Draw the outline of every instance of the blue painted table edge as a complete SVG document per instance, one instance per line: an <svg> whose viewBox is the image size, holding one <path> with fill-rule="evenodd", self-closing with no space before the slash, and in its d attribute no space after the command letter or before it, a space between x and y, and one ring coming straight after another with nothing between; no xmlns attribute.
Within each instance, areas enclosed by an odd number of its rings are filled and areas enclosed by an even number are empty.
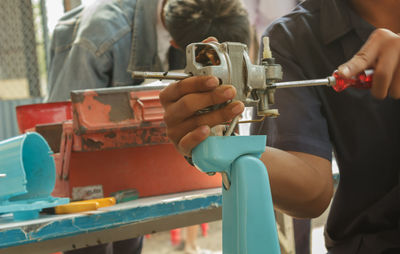
<svg viewBox="0 0 400 254"><path fill-rule="evenodd" d="M222 197L220 188L216 188L153 197L143 198L94 211L84 213L69 215L42 215L39 219L27 221L17 222L12 221L12 218L0 218L0 248L10 247L30 243L71 236L84 233L107 229L130 224L184 213L199 210L216 208L222 206Z"/></svg>

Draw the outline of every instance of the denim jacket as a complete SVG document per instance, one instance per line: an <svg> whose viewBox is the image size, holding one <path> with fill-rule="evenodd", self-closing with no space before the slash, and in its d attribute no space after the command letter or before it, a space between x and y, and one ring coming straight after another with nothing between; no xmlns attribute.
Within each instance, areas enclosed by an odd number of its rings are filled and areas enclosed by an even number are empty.
<svg viewBox="0 0 400 254"><path fill-rule="evenodd" d="M60 101L70 99L70 90L87 89L132 85L140 83L132 78L131 72L135 70L163 71L160 59L157 53L157 38L156 29L158 0L97 0L91 6L77 8L65 14L58 23L54 31L50 51L50 62L48 83L49 87L49 93L47 101ZM179 55L176 60L182 62L183 54Z"/></svg>

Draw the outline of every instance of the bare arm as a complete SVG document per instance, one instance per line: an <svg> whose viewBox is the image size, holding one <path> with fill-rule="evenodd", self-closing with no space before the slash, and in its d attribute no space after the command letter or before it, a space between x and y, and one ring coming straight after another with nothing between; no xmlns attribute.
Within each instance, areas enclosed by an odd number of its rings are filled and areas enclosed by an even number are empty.
<svg viewBox="0 0 400 254"><path fill-rule="evenodd" d="M312 217L317 217L325 211L329 204L333 194L333 186L331 166L331 162L326 159L310 154L298 152L288 152L277 149L268 146L261 158L267 168L270 180L272 194L275 208L280 210L292 216L302 218Z"/></svg>
<svg viewBox="0 0 400 254"><path fill-rule="evenodd" d="M207 138L211 127L229 120L243 111L244 107L242 103L237 101L229 104L223 108L201 115L196 114L197 111L211 105L219 104L234 98L236 92L233 86L227 85L218 86L218 80L213 77L199 77L185 79L169 86L160 93L160 99L165 111L164 119L167 126L167 134L180 152L185 155L190 155L192 149L202 141ZM298 217L315 217L319 215L326 209L332 196L332 183L331 166L328 160L310 154L283 151L267 147L262 158L268 169L275 207L282 210L291 215Z"/></svg>

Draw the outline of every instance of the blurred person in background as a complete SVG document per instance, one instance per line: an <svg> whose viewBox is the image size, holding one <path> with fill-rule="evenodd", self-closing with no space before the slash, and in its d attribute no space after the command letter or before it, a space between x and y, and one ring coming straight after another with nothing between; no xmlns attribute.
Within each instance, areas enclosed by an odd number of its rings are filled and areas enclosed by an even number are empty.
<svg viewBox="0 0 400 254"><path fill-rule="evenodd" d="M297 0L278 0L280 1L272 0L241 0L244 4L249 14L249 18L251 27L251 45L250 49L249 54L254 63L256 63L258 58L259 47L263 31L276 19L291 12L294 7L301 1Z"/></svg>
<svg viewBox="0 0 400 254"><path fill-rule="evenodd" d="M185 68L185 49L188 44L194 42L199 42L211 36L218 38L221 42L226 41L232 41L249 44L249 24L247 12L240 1L236 0L98 0L89 5L76 8L65 14L59 21L54 31L50 50L49 85L49 94L46 100L50 102L69 100L71 90L90 89L134 85L140 84L143 80L135 80L132 76L132 71L164 71ZM141 253L143 237L65 252L70 254L85 253L106 253L110 254L129 253ZM200 251L193 241L185 245L186 254L194 254ZM197 235L197 226L189 227L189 235Z"/></svg>
<svg viewBox="0 0 400 254"><path fill-rule="evenodd" d="M238 0L116 0L99 0L88 6L77 8L65 14L58 23L54 31L50 50L49 89L48 101L59 101L68 100L72 90L134 85L140 84L143 80L136 80L132 78L132 71L164 71L185 68L185 54L184 50L189 43L201 41L208 37L213 36L222 41L233 41L249 44L249 23L246 11Z"/></svg>

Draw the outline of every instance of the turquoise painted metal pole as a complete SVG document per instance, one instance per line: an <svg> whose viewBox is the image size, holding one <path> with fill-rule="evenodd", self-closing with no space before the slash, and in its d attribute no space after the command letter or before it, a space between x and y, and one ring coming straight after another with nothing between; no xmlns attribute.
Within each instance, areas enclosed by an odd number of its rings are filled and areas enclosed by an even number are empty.
<svg viewBox="0 0 400 254"><path fill-rule="evenodd" d="M208 138L194 149L192 154L194 164L202 171L207 173L212 172L226 172L230 181L231 185L229 190L223 189L223 254L258 254L262 253L275 254L279 254L280 250L269 182L267 171L263 163L259 159L262 153L265 149L266 136L236 136L224 137L214 136Z"/></svg>

